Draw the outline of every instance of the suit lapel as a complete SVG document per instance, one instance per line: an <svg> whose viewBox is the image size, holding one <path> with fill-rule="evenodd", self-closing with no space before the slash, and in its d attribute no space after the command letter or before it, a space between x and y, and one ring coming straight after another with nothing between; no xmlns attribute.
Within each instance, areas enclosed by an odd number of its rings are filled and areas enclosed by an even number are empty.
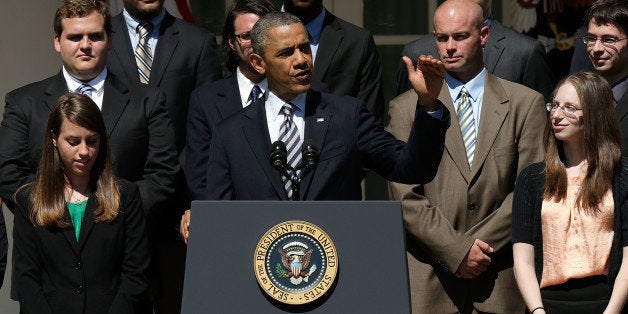
<svg viewBox="0 0 628 314"><path fill-rule="evenodd" d="M95 217L94 213L98 206L98 202L94 194L90 194L90 197L86 205L84 216L82 221L81 226L77 248L78 252L81 252L90 233L94 225Z"/></svg>
<svg viewBox="0 0 628 314"><path fill-rule="evenodd" d="M54 105L61 96L69 92L65 79L62 73L63 72L59 72L52 81L49 86L46 87L44 91L44 95L43 101L48 110L51 110Z"/></svg>
<svg viewBox="0 0 628 314"><path fill-rule="evenodd" d="M452 160L466 181L469 182L470 176L470 171L463 142L462 136L455 108L448 89L447 85L443 84L439 97L444 106L449 110L451 119L451 126L447 131L447 135L445 139L445 150Z"/></svg>
<svg viewBox="0 0 628 314"><path fill-rule="evenodd" d="M102 105L102 114L110 137L115 128L123 112L130 101L129 89L119 80L113 74L109 72L105 81L103 102Z"/></svg>
<svg viewBox="0 0 628 314"><path fill-rule="evenodd" d="M305 144L309 143L315 147L320 153L324 146L327 130L332 118L331 114L326 107L326 103L321 101L321 92L309 91L306 98L305 127L304 134L305 138L303 142ZM309 188L315 175L316 169L306 174L302 178L300 195L301 193L301 199L306 199L308 194Z"/></svg>
<svg viewBox="0 0 628 314"><path fill-rule="evenodd" d="M627 114L628 116L628 92L626 92L621 98L615 108L616 116L621 125L623 119L628 119Z"/></svg>
<svg viewBox="0 0 628 314"><path fill-rule="evenodd" d="M489 32L489 38L485 46L484 51L484 60L485 66L489 72L493 73L500 58L505 48L501 43L501 40L505 38L505 37L501 28L502 27L497 21L493 20L492 25Z"/></svg>
<svg viewBox="0 0 628 314"><path fill-rule="evenodd" d="M117 58L120 61L122 70L129 81L139 82L139 76L135 59L134 49L131 45L131 41L129 37L128 30L122 14L119 14L112 18L112 46L111 51Z"/></svg>
<svg viewBox="0 0 628 314"><path fill-rule="evenodd" d="M315 81L322 82L333 58L344 37L344 33L341 28L335 20L337 18L329 12L325 10L325 16L318 49L317 50L316 60L314 66L314 71L313 80Z"/></svg>
<svg viewBox="0 0 628 314"><path fill-rule="evenodd" d="M258 163L277 193L278 197L282 200L287 200L287 194L283 186L280 174L270 165L269 157L271 146L270 139L266 117L264 98L261 98L260 100L251 104L243 113L243 120L242 129L246 139Z"/></svg>
<svg viewBox="0 0 628 314"><path fill-rule="evenodd" d="M239 87L235 73L230 80L225 82L224 87L219 90L217 94L221 99L216 107L221 117L221 120L226 118L239 111L242 109L242 104L240 96Z"/></svg>
<svg viewBox="0 0 628 314"><path fill-rule="evenodd" d="M509 101L508 96L497 78L489 73L487 75L484 91L481 113L480 126L478 132L477 142L473 165L471 172L472 179L478 173L486 159L503 124L509 112L509 108L507 104Z"/></svg>
<svg viewBox="0 0 628 314"><path fill-rule="evenodd" d="M175 20L173 16L166 12L166 14L160 28L159 38L155 49L149 84L158 87L174 52L179 42L179 32L178 27L174 24Z"/></svg>
<svg viewBox="0 0 628 314"><path fill-rule="evenodd" d="M62 233L64 236L69 246L77 257L80 256L80 252L78 248L78 243L76 239L75 231L73 226L70 222L70 226L66 228L62 229ZM64 221L71 222L71 217L69 213L69 211L66 205L65 212Z"/></svg>

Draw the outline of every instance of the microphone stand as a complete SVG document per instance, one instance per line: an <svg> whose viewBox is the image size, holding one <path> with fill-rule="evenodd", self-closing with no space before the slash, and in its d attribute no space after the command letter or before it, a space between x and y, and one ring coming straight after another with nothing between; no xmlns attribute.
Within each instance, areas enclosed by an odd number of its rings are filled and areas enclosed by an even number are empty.
<svg viewBox="0 0 628 314"><path fill-rule="evenodd" d="M302 153L302 161L300 165L295 168L288 164L287 163L287 152L285 143L279 141L273 142L269 160L272 166L283 176L289 179L291 182L292 197L290 199L294 201L300 201L300 194L299 194L301 179L306 173L311 171L315 168L319 158L317 149L307 140L303 146ZM300 170L302 170L298 176L297 173Z"/></svg>

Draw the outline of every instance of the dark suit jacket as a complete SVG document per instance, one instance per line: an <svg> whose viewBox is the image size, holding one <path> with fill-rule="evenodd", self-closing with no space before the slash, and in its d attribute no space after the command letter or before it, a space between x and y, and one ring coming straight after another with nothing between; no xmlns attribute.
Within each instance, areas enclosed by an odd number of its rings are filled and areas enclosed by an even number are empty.
<svg viewBox="0 0 628 314"><path fill-rule="evenodd" d="M413 313L424 313L426 308L431 313L471 313L473 309L483 313L523 313L525 306L518 292L512 269L512 253L510 244L512 199L515 180L519 172L528 165L543 159L542 137L544 124L547 118L542 95L526 87L501 79L487 73L473 165L470 170L457 117L453 114L452 123L446 134L445 147L436 177L428 184L416 186L390 183L391 199L402 200L404 223L407 232L408 266L411 297ZM457 278L453 275L473 244L475 239L480 239L495 248L490 267L481 275L471 280ZM411 113L418 98L413 91L409 91L390 101L390 133L405 141L413 124ZM447 109L455 110L447 85L443 84L439 98Z"/></svg>
<svg viewBox="0 0 628 314"><path fill-rule="evenodd" d="M156 206L165 202L174 192L174 179L180 168L178 162L172 126L166 110L164 94L155 88L122 82L110 72L105 82L102 112L109 135L114 171L117 176L136 183L139 187L145 213L149 214ZM34 180L39 165L43 139L49 113L59 97L68 92L66 81L61 73L47 79L21 87L7 94L4 115L0 128L0 197L12 208L13 195L20 186Z"/></svg>
<svg viewBox="0 0 628 314"><path fill-rule="evenodd" d="M356 200L361 198L360 182L362 178L361 172L363 168L373 169L381 175L392 180L407 182L429 182L435 173L443 148L444 135L449 119L449 111L444 110L444 120L436 120L420 109L416 110L416 126L412 131L408 146L397 140L383 129L361 101L347 96L342 97L309 90L306 101L304 140L309 141L320 151L317 168L304 176L301 183L300 195L302 200ZM264 104L260 101L249 106L238 114L229 117L215 128L210 149L206 199L269 200L286 200L287 196L279 173L270 165L269 158L271 145Z"/></svg>
<svg viewBox="0 0 628 314"><path fill-rule="evenodd" d="M161 25L159 36L154 55L150 78L149 85L159 87L166 94L166 105L174 126L178 151L182 151L185 144L186 133L186 123L189 100L192 90L204 84L220 79L222 75L215 37L209 32L175 17L166 12L165 17ZM108 56L108 68L115 74L124 79L134 83L139 82L139 78L134 53L123 16L120 14L112 18L112 49Z"/></svg>
<svg viewBox="0 0 628 314"><path fill-rule="evenodd" d="M141 202L137 187L128 181L120 180L121 205L118 217L111 223L94 223L94 212L97 208L98 202L94 195L90 195L82 223L78 243L72 226L64 229L36 227L30 221L30 188L24 189L18 193L15 213L14 238L15 270L19 284L18 291L20 302L20 312L37 314L56 313L72 314L87 313L91 314L106 313L136 313L145 301L145 296L148 286L145 273L149 263L148 248ZM66 220L71 224L69 213L66 208Z"/></svg>
<svg viewBox="0 0 628 314"><path fill-rule="evenodd" d="M555 83L552 72L549 67L547 57L543 45L538 41L502 25L499 21L493 19L489 32L489 37L484 49L484 62L487 70L498 77L530 87L543 95L546 101L550 101L551 96ZM430 33L408 44L403 49L402 56L407 56L411 58L416 66L416 61L420 55L426 55L439 56L434 37ZM399 67L397 81L398 85L397 94L401 94L412 88L408 80L408 75L405 63L401 60Z"/></svg>
<svg viewBox="0 0 628 314"><path fill-rule="evenodd" d="M618 105L614 108L620 125L620 129L623 141L622 142L622 155L628 158L628 92L626 92L619 101Z"/></svg>
<svg viewBox="0 0 628 314"><path fill-rule="evenodd" d="M209 157L208 153L212 137L212 130L224 119L242 110L242 104L236 75L232 76L201 87L193 91L190 100L190 104L187 123L186 156L185 172L189 194L192 200L199 199L205 194L208 162Z"/></svg>
<svg viewBox="0 0 628 314"><path fill-rule="evenodd" d="M332 94L343 96L347 95L355 97L365 102L368 109L381 121L384 114L384 103L380 60L371 33L364 29L360 28L341 19L326 11L320 40L314 65L313 80L327 84Z"/></svg>
<svg viewBox="0 0 628 314"><path fill-rule="evenodd" d="M203 86L193 91L190 100L190 106L188 114L186 146L185 150L186 160L184 171L191 200L202 199L205 194L209 153L209 149L212 138L212 130L224 119L242 110L242 105L237 78L235 74L229 77ZM317 82L312 82L312 90L328 92L328 85Z"/></svg>

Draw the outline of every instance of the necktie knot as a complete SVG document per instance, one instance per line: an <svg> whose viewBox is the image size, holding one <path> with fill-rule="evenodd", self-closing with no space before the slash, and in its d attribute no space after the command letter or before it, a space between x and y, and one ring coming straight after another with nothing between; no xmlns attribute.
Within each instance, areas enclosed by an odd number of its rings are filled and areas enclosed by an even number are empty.
<svg viewBox="0 0 628 314"><path fill-rule="evenodd" d="M92 96L92 92L95 91L94 87L86 83L84 83L78 87L75 92L89 97L91 98Z"/></svg>
<svg viewBox="0 0 628 314"><path fill-rule="evenodd" d="M141 38L145 38L149 32L153 29L154 25L150 22L143 22L137 25L136 31L139 33L140 37Z"/></svg>
<svg viewBox="0 0 628 314"><path fill-rule="evenodd" d="M262 92L261 88L257 85L255 85L251 91L249 98L251 102L252 103L253 103L259 99L262 93Z"/></svg>
<svg viewBox="0 0 628 314"><path fill-rule="evenodd" d="M293 111L294 111L294 104L287 102L289 103L285 103L282 107L282 112L285 116L289 117L291 116Z"/></svg>

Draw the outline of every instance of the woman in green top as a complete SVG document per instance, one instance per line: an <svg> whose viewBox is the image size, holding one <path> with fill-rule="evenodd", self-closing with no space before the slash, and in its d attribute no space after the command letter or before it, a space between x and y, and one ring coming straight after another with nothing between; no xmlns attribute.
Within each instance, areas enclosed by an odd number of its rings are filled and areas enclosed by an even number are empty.
<svg viewBox="0 0 628 314"><path fill-rule="evenodd" d="M149 261L144 219L138 189L134 184L116 178L112 171L107 133L101 112L94 102L86 96L77 94L68 94L61 97L52 109L48 120L38 175L35 181L23 187L16 193L15 230L15 264L21 313L137 313L146 308L147 279L145 274Z"/></svg>

